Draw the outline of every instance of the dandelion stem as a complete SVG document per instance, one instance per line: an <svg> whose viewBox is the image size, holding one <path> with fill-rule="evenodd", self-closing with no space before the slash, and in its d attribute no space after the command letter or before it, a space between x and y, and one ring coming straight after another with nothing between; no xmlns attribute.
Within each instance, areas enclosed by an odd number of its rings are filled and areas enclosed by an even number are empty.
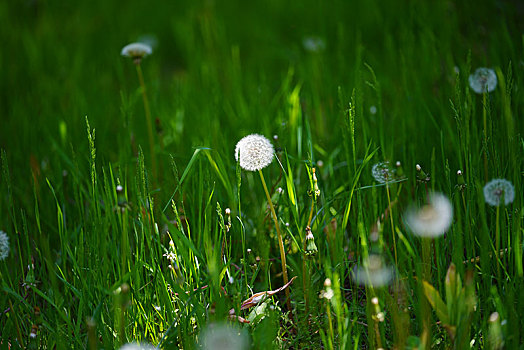
<svg viewBox="0 0 524 350"><path fill-rule="evenodd" d="M282 236L278 222L278 219L270 196L267 187L262 171L258 170L268 202L276 229L277 233L281 259L284 282L284 284L288 284L288 276L287 272L286 259L284 247ZM290 297L289 290L290 289L286 288L286 303L290 313L292 316L292 311L290 301Z"/></svg>
<svg viewBox="0 0 524 350"><path fill-rule="evenodd" d="M500 205L498 205L496 211L496 238L495 236L496 253L495 251L496 256L497 272L498 278L500 278L500 267L501 263L500 250L501 252L500 245L500 227L499 223L500 209Z"/></svg>
<svg viewBox="0 0 524 350"><path fill-rule="evenodd" d="M386 188L388 203L388 208L390 212L390 220L392 233L393 243L395 261L395 265L398 266L397 249L396 245L395 228L393 219L392 206L390 195L390 189L388 184L387 183Z"/></svg>
<svg viewBox="0 0 524 350"><path fill-rule="evenodd" d="M424 280L431 284L431 239L423 236L422 241L422 258L423 262L422 271L422 280ZM422 294L422 307L421 311L423 315L423 330L426 341L425 344L428 349L430 348L429 344L431 343L431 313L428 300L425 298L422 285L421 285L420 289Z"/></svg>
<svg viewBox="0 0 524 350"><path fill-rule="evenodd" d="M487 149L487 144L488 146L487 137L487 115L486 106L487 98L487 94L485 91L483 94L483 117L484 137L484 166L485 180L487 183L488 179L488 168Z"/></svg>
<svg viewBox="0 0 524 350"><path fill-rule="evenodd" d="M152 167L153 179L157 180L156 179L157 171L156 161L156 157L154 149L154 140L152 124L151 118L152 120L151 113L149 103L146 92L146 88L140 63L135 65L136 67L138 77L141 88L142 95L145 113L147 125L150 151L152 162Z"/></svg>
<svg viewBox="0 0 524 350"><path fill-rule="evenodd" d="M307 239L305 236L303 248L304 246L303 261L302 267L303 269L303 284L305 303L305 311L307 315L308 313L309 307L309 303L308 296L307 292L309 284L309 279L307 273L308 270L307 267L306 251L307 247ZM311 207L307 225L306 227L311 227L311 225L314 209L315 200L314 193L311 200Z"/></svg>

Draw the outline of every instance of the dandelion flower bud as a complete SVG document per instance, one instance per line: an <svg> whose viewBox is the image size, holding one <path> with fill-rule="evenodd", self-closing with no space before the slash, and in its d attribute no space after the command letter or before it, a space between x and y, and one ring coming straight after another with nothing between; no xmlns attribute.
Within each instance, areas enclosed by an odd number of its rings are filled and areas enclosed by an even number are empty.
<svg viewBox="0 0 524 350"><path fill-rule="evenodd" d="M493 69L487 68L477 68L474 73L469 76L469 85L477 94L481 94L485 92L493 92L497 85L497 77Z"/></svg>
<svg viewBox="0 0 524 350"><path fill-rule="evenodd" d="M10 248L9 245L9 238L5 232L4 231L0 231L0 261L3 260L4 260L8 257Z"/></svg>
<svg viewBox="0 0 524 350"><path fill-rule="evenodd" d="M447 231L451 224L453 216L453 209L451 203L447 197L439 193L431 193L430 196L429 203L420 208L409 208L405 216L405 222L414 234L424 237L436 237L442 235Z"/></svg>
<svg viewBox="0 0 524 350"><path fill-rule="evenodd" d="M129 57L133 59L135 63L135 64L139 64L142 58L151 54L152 54L152 50L151 46L148 45L143 43L135 42L137 43L132 43L125 46L121 51L121 55L125 57Z"/></svg>
<svg viewBox="0 0 524 350"><path fill-rule="evenodd" d="M243 138L237 143L235 151L235 158L239 163L241 168L248 171L257 171L262 169L269 165L272 161L274 156L274 149L270 141L263 136L256 134L252 134Z"/></svg>
<svg viewBox="0 0 524 350"><path fill-rule="evenodd" d="M417 180L422 182L426 182L430 181L430 177L427 175L419 164L416 164L417 178Z"/></svg>
<svg viewBox="0 0 524 350"><path fill-rule="evenodd" d="M483 190L486 203L492 206L498 206L501 204L507 205L513 202L515 196L514 187L510 181L503 179L493 179L485 185Z"/></svg>
<svg viewBox="0 0 524 350"><path fill-rule="evenodd" d="M457 173L457 183L456 188L457 188L462 191L466 188L466 184L464 179L463 172L460 170L458 170Z"/></svg>
<svg viewBox="0 0 524 350"><path fill-rule="evenodd" d="M317 254L318 250L314 240L314 236L312 233L311 229L308 225L306 228L306 248L305 252L306 256L311 257L315 256Z"/></svg>

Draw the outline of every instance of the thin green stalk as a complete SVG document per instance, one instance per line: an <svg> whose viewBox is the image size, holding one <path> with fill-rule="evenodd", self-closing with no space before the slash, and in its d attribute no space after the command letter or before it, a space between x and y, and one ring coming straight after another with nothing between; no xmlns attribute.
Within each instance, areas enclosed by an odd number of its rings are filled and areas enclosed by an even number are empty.
<svg viewBox="0 0 524 350"><path fill-rule="evenodd" d="M496 250L495 254L497 266L497 275L499 279L501 277L500 273L501 257L500 251L501 253L500 240L500 227L499 223L500 209L500 205L498 205L496 211L496 235L495 240Z"/></svg>
<svg viewBox="0 0 524 350"><path fill-rule="evenodd" d="M395 266L398 266L397 250L396 239L395 228L393 218L392 208L390 194L389 184L386 184L386 188L388 203L388 208L390 212L389 214L390 218L392 236L393 240L393 244L395 261Z"/></svg>
<svg viewBox="0 0 524 350"><path fill-rule="evenodd" d="M488 145L487 138L487 115L486 106L487 94L485 91L483 94L483 117L484 137L484 168L485 182L489 181L488 180L488 168L487 149Z"/></svg>
<svg viewBox="0 0 524 350"><path fill-rule="evenodd" d="M10 299L8 299L9 304L10 308L12 314L14 319L17 332L18 339L22 348L25 348L24 341L23 343L23 338L21 334L20 327L18 321L18 317L13 305Z"/></svg>
<svg viewBox="0 0 524 350"><path fill-rule="evenodd" d="M278 222L278 219L270 196L267 187L263 174L261 170L259 170L259 173L263 186L270 208L277 233L281 259L283 272L284 284L288 284L288 277L287 270L286 259L283 241L282 236ZM291 307L290 300L289 288L286 288L286 303L290 313L292 316L292 311Z"/></svg>
<svg viewBox="0 0 524 350"><path fill-rule="evenodd" d="M423 263L422 270L421 293L421 310L423 321L423 329L425 341L424 342L426 349L430 349L431 339L431 309L428 300L425 298L422 285L422 281L426 281L431 284L431 238L422 237L422 259Z"/></svg>
<svg viewBox="0 0 524 350"><path fill-rule="evenodd" d="M333 349L334 339L334 333L332 321L331 308L330 301L326 302L326 309L328 318L329 330L329 343L330 349Z"/></svg>
<svg viewBox="0 0 524 350"><path fill-rule="evenodd" d="M156 180L157 178L157 172L156 157L154 149L154 141L151 112L150 109L149 102L147 97L145 84L141 68L140 61L135 65L136 67L137 73L141 89L144 107L147 125L149 142L150 153L152 161L152 167L153 179Z"/></svg>

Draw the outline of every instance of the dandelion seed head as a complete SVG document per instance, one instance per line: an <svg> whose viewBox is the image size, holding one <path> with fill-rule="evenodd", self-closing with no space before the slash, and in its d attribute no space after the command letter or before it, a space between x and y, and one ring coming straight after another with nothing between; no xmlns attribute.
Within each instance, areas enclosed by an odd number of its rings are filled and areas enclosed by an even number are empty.
<svg viewBox="0 0 524 350"><path fill-rule="evenodd" d="M269 165L272 161L274 156L274 149L270 141L263 136L256 134L251 134L243 138L237 143L235 151L235 158L243 169L249 171L257 171L262 169Z"/></svg>
<svg viewBox="0 0 524 350"><path fill-rule="evenodd" d="M4 231L0 231L0 261L3 260L4 260L8 257L10 248L9 243L9 238L5 232Z"/></svg>
<svg viewBox="0 0 524 350"><path fill-rule="evenodd" d="M249 345L246 333L239 328L228 324L223 324L211 323L201 332L200 337L202 346L204 350L240 350L247 349Z"/></svg>
<svg viewBox="0 0 524 350"><path fill-rule="evenodd" d="M498 206L501 204L507 205L513 202L515 196L514 187L510 181L503 179L493 179L484 186L483 190L486 203L492 206ZM505 199L503 203L501 202L502 198Z"/></svg>
<svg viewBox="0 0 524 350"><path fill-rule="evenodd" d="M490 92L494 91L497 85L497 78L494 70L489 68L482 67L477 69L474 73L469 76L469 85L476 93L481 94L485 92Z"/></svg>
<svg viewBox="0 0 524 350"><path fill-rule="evenodd" d="M360 266L356 266L353 271L352 274L353 279L357 284L376 287L380 287L385 286L389 284L393 278L394 273L392 268L386 265L383 260L381 256L377 254L370 254L368 258Z"/></svg>
<svg viewBox="0 0 524 350"><path fill-rule="evenodd" d="M372 170L372 175L377 182L382 183L386 183L390 181L393 173L393 169L391 169L389 162L385 161L386 162L380 162L373 165Z"/></svg>
<svg viewBox="0 0 524 350"><path fill-rule="evenodd" d="M139 42L135 42L127 45L121 50L121 55L125 57L129 57L135 59L140 59L151 54L152 54L152 47L144 43Z"/></svg>
<svg viewBox="0 0 524 350"><path fill-rule="evenodd" d="M302 43L306 51L313 52L313 53L322 51L324 50L326 46L325 41L321 38L317 36L308 36L303 39Z"/></svg>
<svg viewBox="0 0 524 350"><path fill-rule="evenodd" d="M405 215L405 222L414 234L424 237L436 237L442 235L447 231L451 224L453 216L453 208L450 201L445 195L438 193L430 193L429 203L419 208L410 207Z"/></svg>
<svg viewBox="0 0 524 350"><path fill-rule="evenodd" d="M380 162L373 165L371 172L374 179L379 183L384 184L393 181L403 179L403 176L397 176L396 168L395 170L388 161L383 161L385 162Z"/></svg>

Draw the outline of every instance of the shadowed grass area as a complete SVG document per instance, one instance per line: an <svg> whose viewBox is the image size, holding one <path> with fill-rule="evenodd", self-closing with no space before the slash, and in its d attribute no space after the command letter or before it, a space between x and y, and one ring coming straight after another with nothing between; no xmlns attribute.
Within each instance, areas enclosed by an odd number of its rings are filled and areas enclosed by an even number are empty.
<svg viewBox="0 0 524 350"><path fill-rule="evenodd" d="M164 349L208 347L221 323L229 323L235 340L239 331L251 348L436 348L515 349L522 343L523 205L524 148L522 110L524 7L518 1L451 2L370 1L294 2L273 0L259 3L199 1L155 2L108 2L8 1L0 4L2 52L0 56L1 171L0 228L9 240L9 256L0 262L0 343L30 348L118 348L128 342L147 342ZM417 237L406 223L406 209L426 205L432 191L444 194L453 205L453 219L445 234L434 239ZM276 159L262 171L273 206L269 206L258 174L245 171L235 161L235 145L244 135L262 134L273 142ZM506 178L515 187L513 203L496 207L485 203L483 186L493 178ZM494 69L498 84L492 93L476 94L467 79L479 66ZM148 41L154 52L141 60L142 85L132 60L119 55L123 46L134 41ZM277 234L271 211L273 207L282 233L290 285L257 304L246 299L259 292L276 291L285 284ZM378 181L371 170L376 163L389 161L388 181ZM149 109L153 128L152 145L148 131ZM386 271L384 284L372 278ZM367 277L355 276L362 268Z"/></svg>

